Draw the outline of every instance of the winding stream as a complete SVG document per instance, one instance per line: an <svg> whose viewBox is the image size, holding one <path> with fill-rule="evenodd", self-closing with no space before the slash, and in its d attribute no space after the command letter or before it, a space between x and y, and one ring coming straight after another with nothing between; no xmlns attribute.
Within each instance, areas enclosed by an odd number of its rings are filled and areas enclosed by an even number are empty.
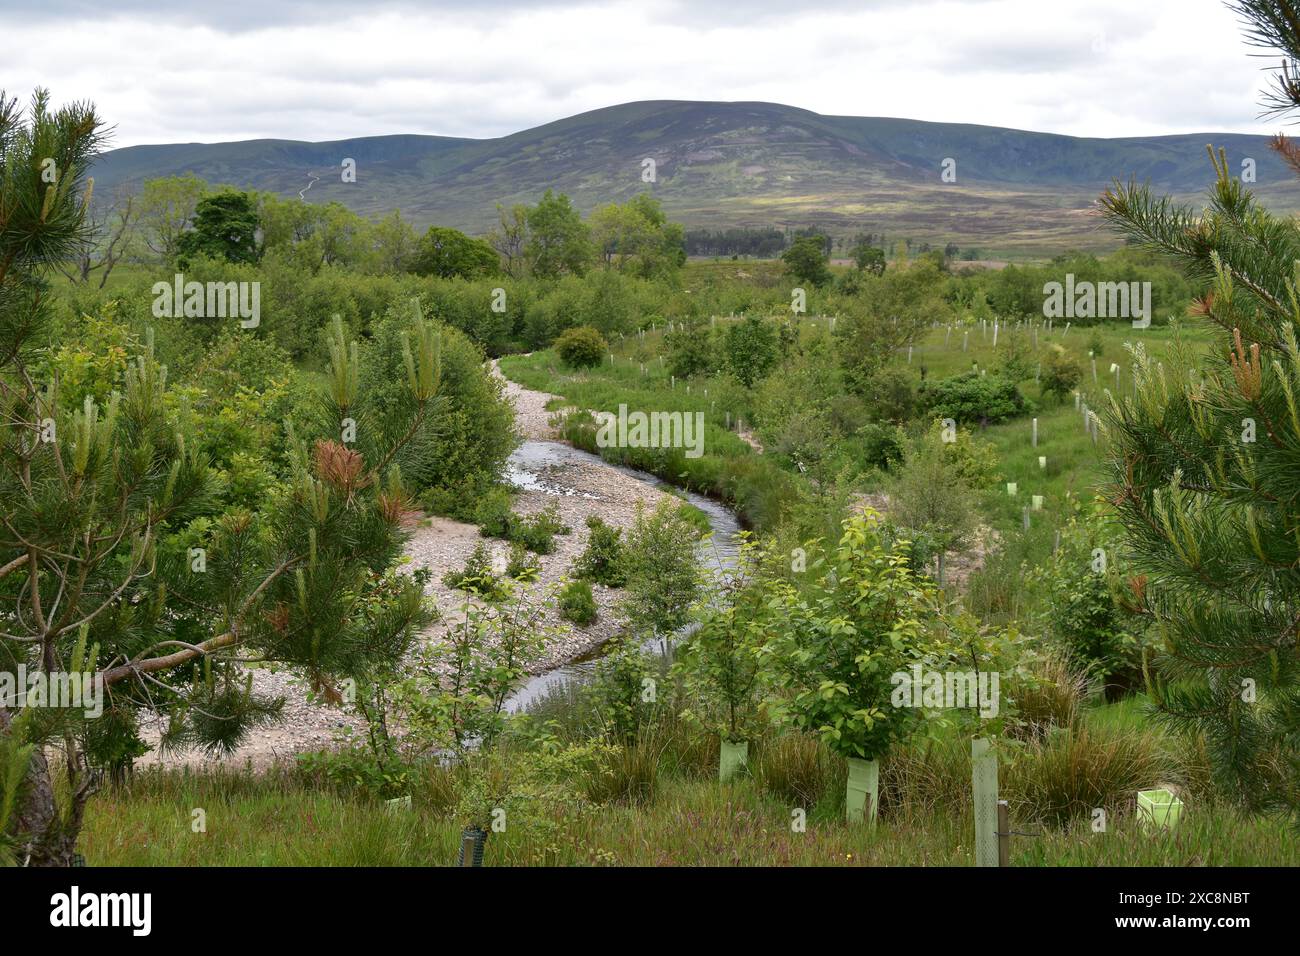
<svg viewBox="0 0 1300 956"><path fill-rule="evenodd" d="M651 487L661 487L662 481L650 473L609 463L598 456L559 442L547 440L526 440L516 449L507 462L505 476L516 487L559 497L585 493L567 487L551 473L567 462L593 464L620 472ZM713 532L711 541L700 544L699 560L716 574L721 574L737 565L739 521L729 509L713 500L678 488L677 492L706 515ZM550 691L567 683L584 681L593 670L594 664L604 653L603 646L569 663L532 677L507 700L506 709L512 713L524 708ZM657 642L651 640L650 645L657 647Z"/></svg>

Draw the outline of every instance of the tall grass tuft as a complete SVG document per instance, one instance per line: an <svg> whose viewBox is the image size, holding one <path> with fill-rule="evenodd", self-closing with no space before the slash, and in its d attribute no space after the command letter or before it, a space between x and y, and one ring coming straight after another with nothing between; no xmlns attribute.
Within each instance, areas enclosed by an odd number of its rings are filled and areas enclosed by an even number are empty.
<svg viewBox="0 0 1300 956"><path fill-rule="evenodd" d="M767 794L788 805L811 809L836 794L842 795L847 775L847 763L830 752L817 738L792 732L758 741L757 754L751 756L751 770L758 786Z"/></svg>

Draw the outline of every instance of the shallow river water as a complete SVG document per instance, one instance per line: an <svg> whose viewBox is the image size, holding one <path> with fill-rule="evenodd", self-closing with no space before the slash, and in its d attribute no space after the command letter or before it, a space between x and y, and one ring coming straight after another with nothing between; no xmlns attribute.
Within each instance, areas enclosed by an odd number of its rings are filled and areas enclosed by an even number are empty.
<svg viewBox="0 0 1300 956"><path fill-rule="evenodd" d="M563 466L567 463L593 464L620 472L652 487L661 486L662 482L652 474L606 462L598 456L559 442L539 440L522 442L507 462L505 478L517 487L560 497L584 493L565 486L563 479ZM704 512L713 531L711 541L700 544L699 559L703 565L720 574L734 568L737 560L740 523L729 509L713 500L691 492L679 491L690 503ZM569 682L582 681L591 673L595 661L603 655L603 648L598 648L583 657L560 667L532 677L506 702L507 711L514 712L525 707L551 690Z"/></svg>

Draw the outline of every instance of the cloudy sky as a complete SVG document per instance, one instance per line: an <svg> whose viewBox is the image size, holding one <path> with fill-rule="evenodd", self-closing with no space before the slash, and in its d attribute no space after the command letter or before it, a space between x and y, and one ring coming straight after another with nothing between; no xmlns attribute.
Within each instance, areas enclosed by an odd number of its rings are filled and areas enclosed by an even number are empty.
<svg viewBox="0 0 1300 956"><path fill-rule="evenodd" d="M885 116L993 125L1092 136L1228 131L1267 133L1282 128L1279 119L1259 119L1259 92L1277 58L1245 45L1235 14L1217 0L685 0L450 0L422 3L381 0L234 0L215 3L78 0L0 0L0 87L25 99L36 85L49 87L57 100L92 99L116 130L113 145L269 137L320 140L399 132L484 137L502 135L598 107L645 99L764 100L831 114Z"/></svg>

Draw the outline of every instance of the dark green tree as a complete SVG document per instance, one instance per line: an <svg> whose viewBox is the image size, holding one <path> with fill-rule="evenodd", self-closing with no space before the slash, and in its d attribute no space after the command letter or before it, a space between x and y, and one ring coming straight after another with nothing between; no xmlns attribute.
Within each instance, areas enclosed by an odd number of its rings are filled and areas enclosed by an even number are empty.
<svg viewBox="0 0 1300 956"><path fill-rule="evenodd" d="M747 316L738 323L728 326L722 337L722 353L727 368L747 387L751 387L774 367L780 358L780 347L778 331L773 324L757 316Z"/></svg>
<svg viewBox="0 0 1300 956"><path fill-rule="evenodd" d="M831 278L826 251L826 239L822 236L806 236L796 239L781 257L786 266L787 273L796 281L819 287L829 282Z"/></svg>
<svg viewBox="0 0 1300 956"><path fill-rule="evenodd" d="M856 268L860 271L864 271L877 275L883 274L886 267L886 257L883 249L860 241L853 251Z"/></svg>
<svg viewBox="0 0 1300 956"><path fill-rule="evenodd" d="M594 259L594 251L588 228L566 194L554 194L549 188L537 205L527 210L528 237L523 250L533 274L546 279L568 273L582 275Z"/></svg>
<svg viewBox="0 0 1300 956"><path fill-rule="evenodd" d="M420 275L472 279L497 275L501 272L499 257L496 251L487 241L471 237L456 229L432 226L419 241L411 270Z"/></svg>
<svg viewBox="0 0 1300 956"><path fill-rule="evenodd" d="M183 267L186 261L200 255L215 259L239 263L256 263L261 255L256 236L259 222L255 198L247 193L231 190L225 190L199 200L196 207L193 229L182 234L177 242L178 259Z"/></svg>
<svg viewBox="0 0 1300 956"><path fill-rule="evenodd" d="M1190 310L1215 335L1208 356L1185 346L1158 362L1139 345L1133 350L1136 396L1112 396L1106 421L1113 486L1110 491L1136 571L1145 578L1140 607L1155 625L1161 649L1146 666L1151 695L1168 721L1204 737L1220 784L1247 804L1300 811L1300 500L1300 349L1295 328L1300 321L1300 226L1263 208L1230 168L1225 155L1209 150L1217 176L1204 211L1181 208L1142 185L1115 183L1100 201L1109 221L1132 240L1174 258L1194 280L1210 285ZM1283 51L1286 59L1269 105L1282 112L1300 107L1300 87L1295 80L1300 51L1300 22L1291 3L1280 0L1253 0L1235 4L1254 43ZM1287 162L1300 171L1300 150L1280 136L1274 146Z"/></svg>

